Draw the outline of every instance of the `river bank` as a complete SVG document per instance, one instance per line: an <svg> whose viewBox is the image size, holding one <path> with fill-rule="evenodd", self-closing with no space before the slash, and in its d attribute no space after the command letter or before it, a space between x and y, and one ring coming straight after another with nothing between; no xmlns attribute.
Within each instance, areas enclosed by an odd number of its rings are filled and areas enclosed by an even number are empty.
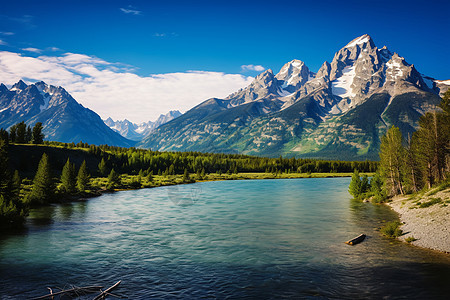
<svg viewBox="0 0 450 300"><path fill-rule="evenodd" d="M276 173L251 173L223 174L211 173L200 177L194 174L190 175L189 179L185 180L182 175L153 175L151 181L147 177L138 179L139 175L131 175L125 174L121 175L121 184L117 187L112 189L108 189L108 179L105 177L101 177L91 178L90 187L92 188L86 193L73 195L63 198L61 202L69 202L100 196L105 193L112 193L116 191L122 191L139 189L152 188L167 186L200 182L235 180L251 180L274 179L318 178L351 177L352 173ZM26 190L31 190L31 184ZM372 173L361 173L363 174L372 175ZM137 186L134 183L139 182Z"/></svg>
<svg viewBox="0 0 450 300"><path fill-rule="evenodd" d="M409 241L414 245L425 248L437 250L443 252L450 253L450 188L447 187L446 189L439 191L439 188L433 189L424 194L409 196L396 197L388 205L399 214L400 219L403 224L401 228L404 234L398 238L404 241Z"/></svg>

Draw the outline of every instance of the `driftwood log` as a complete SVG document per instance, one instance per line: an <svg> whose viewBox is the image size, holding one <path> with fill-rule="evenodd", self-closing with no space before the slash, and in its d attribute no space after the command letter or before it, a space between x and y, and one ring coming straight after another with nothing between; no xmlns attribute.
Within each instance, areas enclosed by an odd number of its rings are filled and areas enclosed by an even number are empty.
<svg viewBox="0 0 450 300"><path fill-rule="evenodd" d="M366 235L364 234L362 234L344 243L351 245L355 245L361 242L365 239Z"/></svg>
<svg viewBox="0 0 450 300"><path fill-rule="evenodd" d="M97 300L104 299L107 295L111 295L112 294L108 293L118 286L121 282L122 281L119 281L116 283L115 284L104 291L103 291L97 296L92 300Z"/></svg>
<svg viewBox="0 0 450 300"><path fill-rule="evenodd" d="M80 293L85 292L83 293L89 292L94 293L92 292L96 292L92 290L98 290L104 287L102 286L89 286L85 287L74 287L70 289L64 290L57 292L53 292L51 288L47 288L50 290L50 294L34 298L31 299L34 300L38 300L42 299L53 298L54 296L72 293Z"/></svg>

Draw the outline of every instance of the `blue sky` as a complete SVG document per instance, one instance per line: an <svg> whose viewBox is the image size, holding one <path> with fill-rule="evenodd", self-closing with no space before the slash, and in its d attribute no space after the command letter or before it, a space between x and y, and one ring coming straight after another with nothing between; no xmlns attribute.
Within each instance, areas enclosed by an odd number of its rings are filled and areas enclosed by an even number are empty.
<svg viewBox="0 0 450 300"><path fill-rule="evenodd" d="M406 58L406 62L413 63L420 72L438 79L450 79L449 38L449 23L450 1L240 1L64 1L15 1L1 1L0 22L0 51L14 52L29 57L58 57L67 53L81 54L110 63L115 63L116 68L144 77L153 74L180 73L192 70L242 75L241 85L248 83L248 76L255 76L259 72L243 70L242 65L258 65L278 72L283 64L295 58L303 61L315 72L325 60L331 61L335 52L356 37L366 33L371 35L378 47L386 46ZM135 119L145 120L143 116Z"/></svg>

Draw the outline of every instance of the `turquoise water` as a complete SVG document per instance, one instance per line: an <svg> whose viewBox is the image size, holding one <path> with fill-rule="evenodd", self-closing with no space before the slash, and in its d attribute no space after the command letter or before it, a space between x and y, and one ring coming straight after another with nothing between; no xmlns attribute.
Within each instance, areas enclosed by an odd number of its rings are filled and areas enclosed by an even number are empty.
<svg viewBox="0 0 450 300"><path fill-rule="evenodd" d="M395 219L395 214L386 207L352 201L347 191L350 178L325 178L321 179L304 179L212 182L106 194L88 201L42 208L31 212L26 231L4 235L0 241L0 299L20 299L47 294L47 288L90 285L110 285L122 279L118 292L132 299L169 298L230 298L277 299L281 298L320 299L446 299L450 293L450 259L448 255L422 249L381 237L377 230L384 222ZM369 235L364 242L355 246L348 246L343 242L361 233Z"/></svg>

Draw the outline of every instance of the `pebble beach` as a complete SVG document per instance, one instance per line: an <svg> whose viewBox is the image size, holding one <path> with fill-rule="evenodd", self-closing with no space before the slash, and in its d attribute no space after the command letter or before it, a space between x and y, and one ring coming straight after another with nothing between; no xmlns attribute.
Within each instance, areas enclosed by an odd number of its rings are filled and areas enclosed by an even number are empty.
<svg viewBox="0 0 450 300"><path fill-rule="evenodd" d="M404 240L410 238L414 238L417 240L410 242L414 245L425 248L437 250L443 252L450 253L450 188L435 193L431 192L421 196L409 197L402 197L394 198L392 202L388 203L391 208L399 214L400 220L403 224L401 228L404 234L398 238Z"/></svg>

